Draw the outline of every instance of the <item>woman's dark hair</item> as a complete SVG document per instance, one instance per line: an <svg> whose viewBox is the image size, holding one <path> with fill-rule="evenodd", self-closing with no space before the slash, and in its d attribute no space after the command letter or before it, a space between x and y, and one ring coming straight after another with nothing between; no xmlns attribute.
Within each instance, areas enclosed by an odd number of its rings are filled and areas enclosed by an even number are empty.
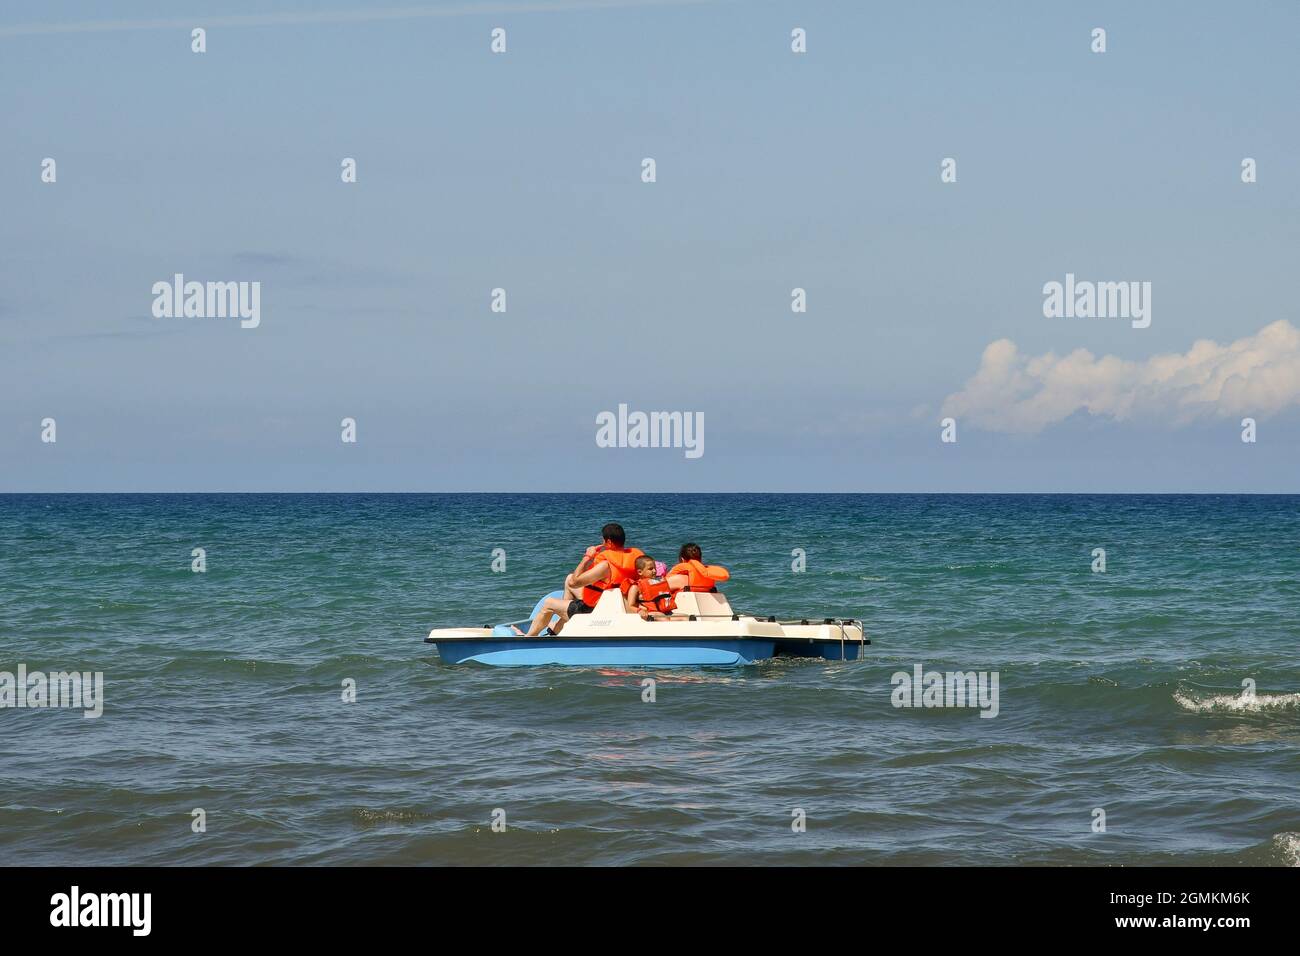
<svg viewBox="0 0 1300 956"><path fill-rule="evenodd" d="M611 522L605 525L602 529L602 538L608 540L621 547L625 544L626 537L624 529L620 524Z"/></svg>
<svg viewBox="0 0 1300 956"><path fill-rule="evenodd" d="M692 543L686 543L681 548L679 555L680 561L688 561L693 560L698 561L702 561L702 552L698 544Z"/></svg>

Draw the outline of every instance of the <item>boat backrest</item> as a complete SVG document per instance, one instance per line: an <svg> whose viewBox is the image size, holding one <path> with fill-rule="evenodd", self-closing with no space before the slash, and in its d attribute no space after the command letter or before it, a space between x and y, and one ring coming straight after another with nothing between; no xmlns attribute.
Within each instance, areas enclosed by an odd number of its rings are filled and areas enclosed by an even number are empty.
<svg viewBox="0 0 1300 956"><path fill-rule="evenodd" d="M719 617L730 617L733 613L728 601L721 592L698 592L682 591L676 593L675 598L676 610L674 615L687 615L694 614L702 616Z"/></svg>
<svg viewBox="0 0 1300 956"><path fill-rule="evenodd" d="M625 608L622 592L616 587L604 591L591 613L595 618L602 619L613 618L628 613Z"/></svg>
<svg viewBox="0 0 1300 956"><path fill-rule="evenodd" d="M703 592L681 591L675 594L676 609L673 613L674 617L694 614L703 617L730 617L733 613L731 606L724 595L719 592ZM597 619L617 618L628 613L625 609L622 594L618 588L610 588L604 592L591 613Z"/></svg>

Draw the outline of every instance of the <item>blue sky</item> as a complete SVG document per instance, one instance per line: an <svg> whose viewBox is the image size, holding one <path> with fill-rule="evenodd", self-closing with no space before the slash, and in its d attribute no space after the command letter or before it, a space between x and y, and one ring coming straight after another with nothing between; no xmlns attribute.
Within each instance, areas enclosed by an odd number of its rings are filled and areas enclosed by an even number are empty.
<svg viewBox="0 0 1300 956"><path fill-rule="evenodd" d="M941 409L976 373L986 346L1009 338L1024 357L1084 350L1140 366L1157 354L1186 354L1199 339L1227 346L1281 320L1300 326L1293 287L1300 219L1295 4L651 3L602 10L577 4L181 3L4 7L0 33L0 491L337 490L1296 491L1300 449L1294 361L1244 376L1247 395L1263 394L1257 443L1241 443L1237 404L1176 421L1165 399L1141 390L1128 418L1078 411L1033 432L1000 429L995 387L980 424L959 417L957 444L939 442ZM151 285L180 271L189 279L262 283L262 325L247 330L226 319L153 319ZM1122 319L1045 319L1041 286L1065 276L1153 283L1152 326L1138 330ZM706 454L690 460L679 449L597 448L595 416L618 407L703 413ZM189 24L208 28L207 53L191 53ZM266 13L307 15L258 25L226 21ZM807 29L808 54L790 53L791 28ZM341 158L357 158L358 183L340 183ZM507 29L508 53L489 53L490 30ZM341 418L358 420L357 444L339 441ZM958 182L939 183L940 160L957 159ZM316 23L318 9L376 16ZM808 313L790 312L791 288L807 289ZM1240 161L1257 159L1259 182L1241 184ZM640 182L641 158L656 158L658 182ZM1107 53L1089 51L1091 29L1107 29ZM507 289L507 313L489 311L492 288ZM39 441L44 417L58 421L58 443ZM58 182L40 182L42 158L56 159ZM399 6L446 15L396 17Z"/></svg>

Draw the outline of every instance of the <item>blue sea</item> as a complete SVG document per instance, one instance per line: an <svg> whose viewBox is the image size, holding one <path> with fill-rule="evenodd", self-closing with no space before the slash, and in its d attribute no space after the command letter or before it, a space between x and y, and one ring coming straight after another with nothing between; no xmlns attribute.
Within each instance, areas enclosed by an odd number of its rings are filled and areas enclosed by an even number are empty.
<svg viewBox="0 0 1300 956"><path fill-rule="evenodd" d="M71 708L0 708L0 860L8 864L434 864L1297 865L1300 855L1300 498L1291 496L757 495L193 495L0 495L0 672L103 672L102 717ZM859 663L785 659L738 669L659 671L654 702L643 701L642 671L445 665L424 638L431 628L519 619L561 580L611 519L627 527L630 543L668 562L687 539L733 573L726 592L737 610L783 616L859 616L873 642ZM1000 692L996 718L972 708L894 707L894 674L922 670L996 673ZM192 570L201 547L207 570Z"/></svg>

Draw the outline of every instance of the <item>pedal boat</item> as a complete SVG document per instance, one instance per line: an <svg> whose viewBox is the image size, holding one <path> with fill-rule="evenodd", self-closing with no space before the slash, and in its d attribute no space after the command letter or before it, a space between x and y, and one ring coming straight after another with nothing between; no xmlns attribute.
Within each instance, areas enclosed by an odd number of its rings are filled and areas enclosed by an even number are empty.
<svg viewBox="0 0 1300 956"><path fill-rule="evenodd" d="M512 624L467 628L433 629L425 640L435 645L442 660L450 664L473 662L494 666L669 667L741 666L776 657L810 657L833 661L859 660L870 642L857 619L834 619L785 621L736 613L721 592L678 592L675 599L677 607L670 618L643 620L638 614L626 612L618 589L606 590L592 612L573 616L558 636L529 638L515 633ZM528 619L512 623L525 631L541 608L541 599ZM547 597L560 597L558 590Z"/></svg>

